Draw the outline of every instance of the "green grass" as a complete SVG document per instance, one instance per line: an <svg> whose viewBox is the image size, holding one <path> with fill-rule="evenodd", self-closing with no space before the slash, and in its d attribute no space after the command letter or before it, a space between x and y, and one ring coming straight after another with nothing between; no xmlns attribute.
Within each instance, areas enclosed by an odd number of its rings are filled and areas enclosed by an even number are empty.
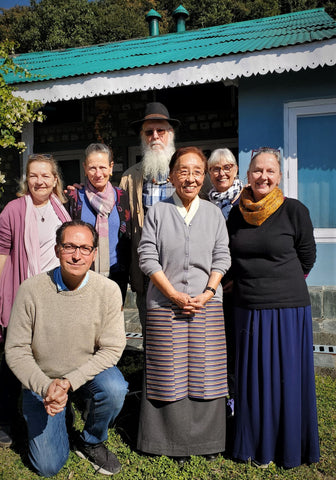
<svg viewBox="0 0 336 480"><path fill-rule="evenodd" d="M123 466L122 471L114 478L122 480L204 480L230 479L259 480L265 479L312 480L336 480L336 380L328 376L316 375L321 453L321 462L309 466L305 465L288 470L273 465L265 470L258 469L247 464L235 462L221 455L214 462L208 462L202 457L193 457L180 468L175 461L164 456L158 457L152 457L139 454L135 448L139 401L139 396L135 394L128 397L123 410L118 418L115 428L110 429L107 443L110 449L116 453ZM24 421L20 417L14 434L15 442L11 449L0 449L0 480L35 480L41 478L31 471L27 457L27 442ZM88 462L79 458L71 452L68 462L54 479L59 480L99 480L107 477L96 473ZM142 364L142 353L126 351L119 366L130 383L130 391L140 391ZM82 421L77 411L76 428L81 429Z"/></svg>

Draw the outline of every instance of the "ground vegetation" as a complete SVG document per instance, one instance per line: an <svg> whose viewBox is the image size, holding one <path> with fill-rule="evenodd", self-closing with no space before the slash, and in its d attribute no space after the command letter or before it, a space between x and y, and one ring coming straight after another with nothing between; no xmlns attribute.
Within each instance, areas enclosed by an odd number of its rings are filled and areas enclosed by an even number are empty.
<svg viewBox="0 0 336 480"><path fill-rule="evenodd" d="M286 469L273 465L264 470L255 467L247 463L240 463L233 460L229 454L223 453L214 461L210 462L201 456L193 457L181 467L172 459L165 456L151 456L142 454L136 450L136 438L142 378L143 352L126 350L119 365L129 383L129 393L126 399L124 407L117 419L114 428L109 429L108 447L118 455L123 467L121 473L115 476L116 480L238 480L335 480L336 464L335 446L336 442L336 379L330 375L317 375L316 379L321 457L319 464L305 465L291 469ZM27 456L27 439L24 421L20 415L17 423L14 437L15 441L12 449L0 449L0 480L37 480L41 478L31 470ZM72 451L69 460L60 472L53 479L58 480L103 480L104 476L94 472L93 467L86 461L79 458ZM80 407L77 403L75 428L80 429L83 424L80 413ZM227 436L228 448L232 439L232 425L229 421Z"/></svg>

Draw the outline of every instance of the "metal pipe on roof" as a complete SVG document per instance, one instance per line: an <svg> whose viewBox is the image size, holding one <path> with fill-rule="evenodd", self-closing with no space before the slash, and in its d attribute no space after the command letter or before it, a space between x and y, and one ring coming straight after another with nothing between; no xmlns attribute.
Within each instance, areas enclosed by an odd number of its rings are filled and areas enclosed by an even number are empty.
<svg viewBox="0 0 336 480"><path fill-rule="evenodd" d="M149 25L149 36L158 36L159 34L159 21L162 21L162 18L160 14L153 9L151 9L147 14L145 18Z"/></svg>
<svg viewBox="0 0 336 480"><path fill-rule="evenodd" d="M176 32L185 32L186 28L185 24L186 20L189 16L189 12L184 8L182 4L177 7L173 13L173 16L176 22Z"/></svg>

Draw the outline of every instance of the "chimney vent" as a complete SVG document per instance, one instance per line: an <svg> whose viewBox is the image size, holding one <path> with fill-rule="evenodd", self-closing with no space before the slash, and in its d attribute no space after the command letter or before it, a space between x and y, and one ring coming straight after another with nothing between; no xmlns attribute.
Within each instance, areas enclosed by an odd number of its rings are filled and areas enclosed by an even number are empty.
<svg viewBox="0 0 336 480"><path fill-rule="evenodd" d="M152 36L158 36L159 34L159 21L162 21L162 18L160 14L153 9L151 9L147 14L145 18L149 25L149 35Z"/></svg>
<svg viewBox="0 0 336 480"><path fill-rule="evenodd" d="M173 12L173 17L175 18L176 24L176 30L178 33L181 32L185 32L186 28L185 24L186 20L189 16L189 12L181 5Z"/></svg>

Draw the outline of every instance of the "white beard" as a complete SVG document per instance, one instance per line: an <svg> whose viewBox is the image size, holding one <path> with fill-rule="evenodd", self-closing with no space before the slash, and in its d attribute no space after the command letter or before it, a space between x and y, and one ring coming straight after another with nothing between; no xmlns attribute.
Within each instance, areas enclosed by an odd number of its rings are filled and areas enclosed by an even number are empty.
<svg viewBox="0 0 336 480"><path fill-rule="evenodd" d="M167 176L169 168L169 163L172 156L175 151L174 136L172 135L169 139L166 147L159 139L155 141L150 144L146 144L143 138L141 140L143 157L142 164L143 174L143 178L148 179L153 179L157 180L163 177ZM159 145L163 148L155 148L155 144Z"/></svg>

